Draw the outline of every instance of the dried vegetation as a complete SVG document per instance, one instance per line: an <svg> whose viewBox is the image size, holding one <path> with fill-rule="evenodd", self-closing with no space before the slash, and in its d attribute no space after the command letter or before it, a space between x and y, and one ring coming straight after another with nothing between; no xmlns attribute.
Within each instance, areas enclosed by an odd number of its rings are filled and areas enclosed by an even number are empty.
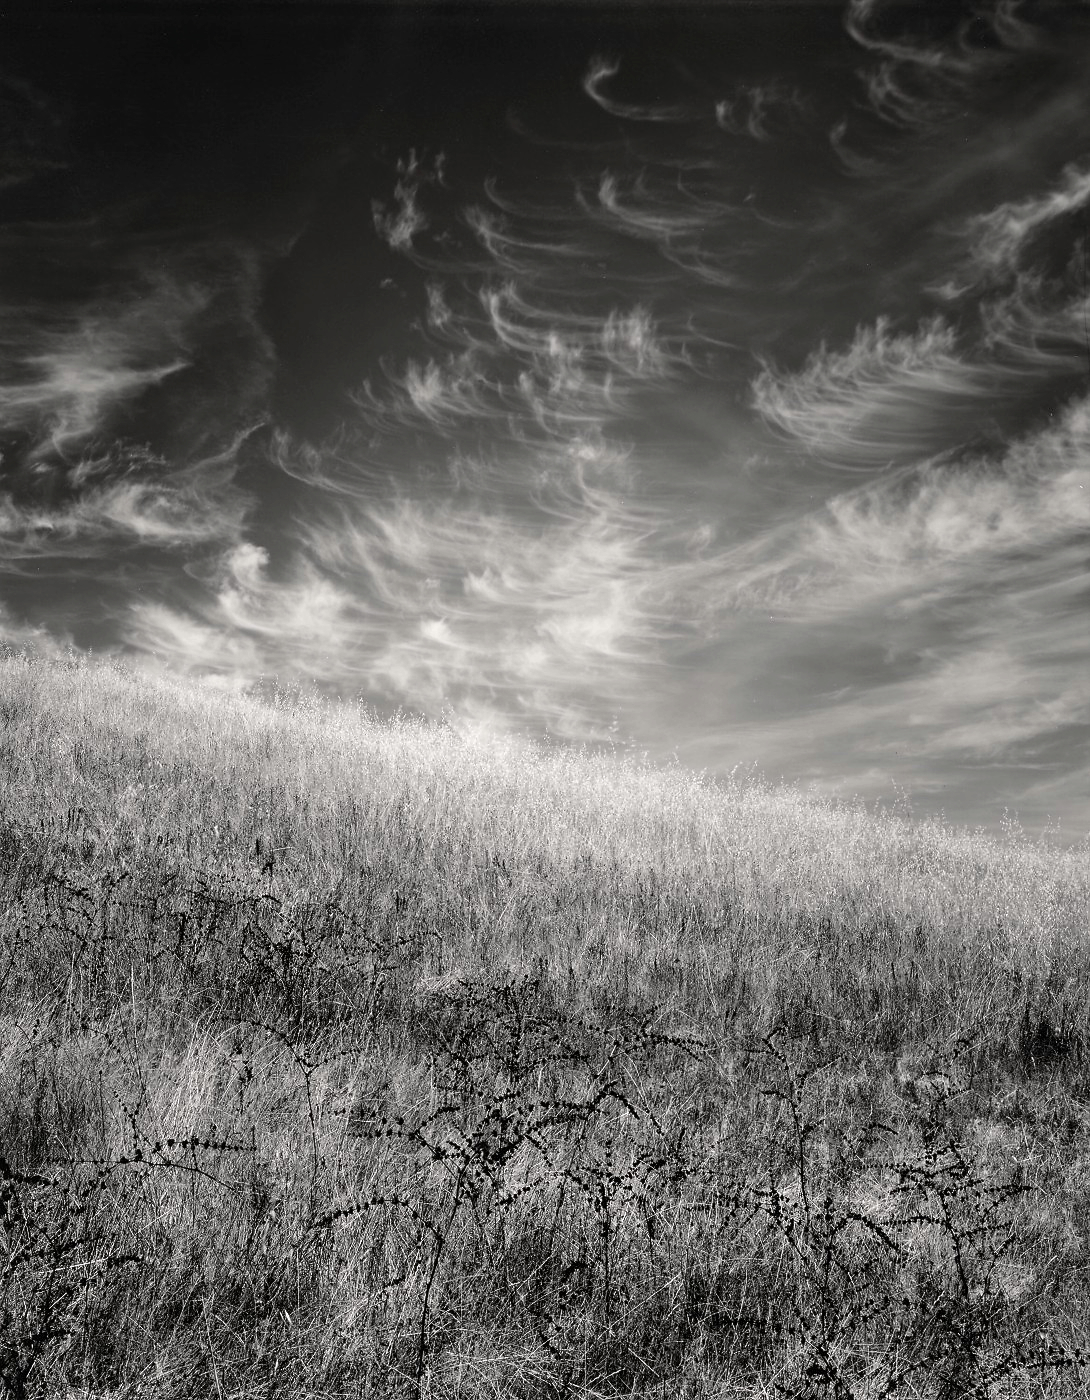
<svg viewBox="0 0 1090 1400"><path fill-rule="evenodd" d="M270 703L169 686L113 669L7 659L0 669L0 1393L10 1397L602 1397L985 1397L1088 1393L1090 874L1087 852L910 823L747 783L710 784L683 771L485 741L298 699Z"/></svg>

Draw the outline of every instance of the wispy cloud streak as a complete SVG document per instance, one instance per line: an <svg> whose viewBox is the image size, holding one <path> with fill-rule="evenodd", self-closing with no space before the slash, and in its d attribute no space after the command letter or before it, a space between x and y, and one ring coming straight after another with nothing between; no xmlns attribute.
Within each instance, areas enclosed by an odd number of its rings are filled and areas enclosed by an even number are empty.
<svg viewBox="0 0 1090 1400"><path fill-rule="evenodd" d="M936 316L913 334L895 334L883 317L870 327L860 327L848 349L834 353L823 347L813 354L799 373L782 375L767 366L756 379L753 388L755 407L765 420L795 440L839 466L875 470L934 450L950 439L951 420L968 404L976 413L996 388L995 368L967 361L958 349L954 330Z"/></svg>
<svg viewBox="0 0 1090 1400"><path fill-rule="evenodd" d="M584 91L596 104L610 115L629 121L661 123L684 121L692 117L691 108L678 104L624 102L610 96L606 90L607 86L620 72L620 61L598 55L593 59L586 73L583 84Z"/></svg>
<svg viewBox="0 0 1090 1400"><path fill-rule="evenodd" d="M98 431L109 412L187 366L183 343L183 327L203 309L203 295L164 282L147 288L118 305L92 305L58 310L39 322L34 308L9 307L7 332L4 337L5 383L0 386L0 413L7 428L27 431L35 440L35 451L65 453Z"/></svg>
<svg viewBox="0 0 1090 1400"><path fill-rule="evenodd" d="M764 84L743 85L732 99L722 99L716 103L715 112L718 125L733 136L746 134L761 142L768 142L778 134L781 128L788 130L807 115L806 101L797 89L775 80Z"/></svg>

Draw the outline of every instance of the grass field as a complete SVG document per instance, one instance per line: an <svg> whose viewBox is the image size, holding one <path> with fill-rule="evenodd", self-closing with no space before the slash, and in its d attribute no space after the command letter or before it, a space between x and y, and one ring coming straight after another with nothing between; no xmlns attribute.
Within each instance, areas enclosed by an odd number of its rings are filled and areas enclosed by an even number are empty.
<svg viewBox="0 0 1090 1400"><path fill-rule="evenodd" d="M0 1387L4 1396L291 1397L1069 1396L1090 1394L1090 859L1087 852L900 821L750 782L712 784L682 770L489 741L300 699L266 703L152 681L116 669L11 658L0 664Z"/></svg>

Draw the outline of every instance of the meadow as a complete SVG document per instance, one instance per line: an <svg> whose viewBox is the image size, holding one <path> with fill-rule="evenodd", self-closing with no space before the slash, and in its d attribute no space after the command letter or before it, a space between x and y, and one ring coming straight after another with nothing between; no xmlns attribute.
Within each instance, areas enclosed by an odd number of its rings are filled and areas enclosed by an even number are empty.
<svg viewBox="0 0 1090 1400"><path fill-rule="evenodd" d="M9 1397L502 1397L565 1400L586 1397L1061 1397L1090 1394L1090 852L837 805L750 780L711 781L676 767L479 737L300 696L255 700L84 662L0 661L0 1394Z"/></svg>

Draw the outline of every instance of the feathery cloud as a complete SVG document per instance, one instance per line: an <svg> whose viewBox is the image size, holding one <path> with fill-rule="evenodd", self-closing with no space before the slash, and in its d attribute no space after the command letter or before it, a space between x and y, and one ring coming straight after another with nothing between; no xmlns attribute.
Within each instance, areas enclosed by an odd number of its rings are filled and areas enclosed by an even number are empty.
<svg viewBox="0 0 1090 1400"><path fill-rule="evenodd" d="M968 361L960 354L953 328L936 315L912 334L894 333L883 316L872 326L858 328L851 345L844 351L816 350L796 374L780 374L767 365L753 383L754 406L765 420L809 450L838 465L858 469L874 469L924 456L958 441L958 430L969 428L966 407L976 414L995 388L995 372L988 366Z"/></svg>

